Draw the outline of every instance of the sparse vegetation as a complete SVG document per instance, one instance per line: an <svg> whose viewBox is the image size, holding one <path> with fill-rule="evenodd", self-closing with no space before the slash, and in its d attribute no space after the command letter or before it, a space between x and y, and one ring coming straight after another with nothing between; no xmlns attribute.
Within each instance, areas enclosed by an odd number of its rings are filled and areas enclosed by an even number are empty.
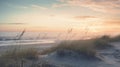
<svg viewBox="0 0 120 67"><path fill-rule="evenodd" d="M117 36L113 37L112 37L110 41L112 42L119 41L120 41L120 35Z"/></svg>
<svg viewBox="0 0 120 67"><path fill-rule="evenodd" d="M37 50L33 49L28 49L20 50L14 49L16 50L10 51L0 56L0 67L23 67L25 62L29 60L33 60L38 59L38 54Z"/></svg>
<svg viewBox="0 0 120 67"><path fill-rule="evenodd" d="M110 37L105 35L106 36L103 36L99 38L94 39L94 45L96 49L105 49L111 47L113 47L109 44L110 42Z"/></svg>
<svg viewBox="0 0 120 67"><path fill-rule="evenodd" d="M29 60L33 59L37 59L38 54L37 50L30 48L28 49L19 50L15 49L14 50L4 53L6 54L1 55L2 58L6 58L15 59L23 59L21 58L25 59L29 59Z"/></svg>
<svg viewBox="0 0 120 67"><path fill-rule="evenodd" d="M91 56L91 57L95 56L96 52L96 50L94 50L92 41L90 40L79 40L75 41L72 41L68 42L70 41L61 42L58 46L54 47L53 47L50 49L43 51L42 54L47 54L57 51L68 50L76 52L79 54L83 54L87 56ZM61 54L62 54L62 53L61 52Z"/></svg>
<svg viewBox="0 0 120 67"><path fill-rule="evenodd" d="M111 45L110 46L110 42L115 42L120 41L120 35L114 37L110 37L110 36L105 35L99 38L94 39L94 43L96 48L101 49L105 49L110 47L114 47Z"/></svg>
<svg viewBox="0 0 120 67"><path fill-rule="evenodd" d="M56 46L49 49L45 50L42 52L40 53L43 54L50 54L50 53L58 51L60 54L64 54L60 52L64 52L64 50L68 50L78 52L76 53L87 55L85 56L90 56L95 57L96 53L96 50L99 49L105 49L111 47L113 47L109 44L110 42L111 37L110 39L110 37L105 35L105 36L100 37L98 38L85 40L81 40L67 41L62 42Z"/></svg>
<svg viewBox="0 0 120 67"><path fill-rule="evenodd" d="M38 56L39 54L44 55L56 52L57 55L61 57L63 57L67 55L68 56L72 55L71 53L73 52L83 56L86 58L93 58L91 59L97 58L96 55L97 54L96 50L99 49L105 49L111 47L113 47L108 43L115 41L119 41L120 37L120 36L118 36L111 38L110 37L105 35L106 36L99 37L99 38L84 40L74 40L64 41L60 43L56 46L53 47L49 49L44 50L40 53L38 53L38 51L34 49L25 49L21 50L15 49L13 51L9 51L4 54L0 56L0 67L24 67L25 63L29 63L29 61L33 62L28 66L27 65L27 67L31 66L29 67L57 67L53 65L48 63L48 62L41 61L40 63L36 62L38 63L34 63L33 64L34 60L38 59Z"/></svg>

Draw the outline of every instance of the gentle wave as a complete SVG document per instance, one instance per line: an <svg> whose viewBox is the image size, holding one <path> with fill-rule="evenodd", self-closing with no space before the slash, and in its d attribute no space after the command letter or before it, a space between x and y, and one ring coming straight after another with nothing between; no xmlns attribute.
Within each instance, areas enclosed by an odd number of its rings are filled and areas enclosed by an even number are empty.
<svg viewBox="0 0 120 67"><path fill-rule="evenodd" d="M4 41L0 41L0 46L4 46L13 45L28 45L41 44L51 43L55 43L55 41L54 40L50 40L46 39L48 40L12 40Z"/></svg>

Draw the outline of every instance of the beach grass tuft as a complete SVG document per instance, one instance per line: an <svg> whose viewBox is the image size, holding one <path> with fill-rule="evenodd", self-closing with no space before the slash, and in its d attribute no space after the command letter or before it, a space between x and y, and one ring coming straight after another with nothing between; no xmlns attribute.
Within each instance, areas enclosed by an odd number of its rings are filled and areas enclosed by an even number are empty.
<svg viewBox="0 0 120 67"><path fill-rule="evenodd" d="M67 50L76 52L80 54L83 54L89 56L95 56L96 52L96 50L94 50L93 46L93 42L90 40L75 40L73 41L66 41L62 42L56 46L42 52L42 54L49 54L56 51L63 50ZM61 54L62 54L62 53L61 52Z"/></svg>
<svg viewBox="0 0 120 67"><path fill-rule="evenodd" d="M39 54L37 50L33 49L29 48L31 49L16 50L18 49L10 50L9 51L5 53L0 56L0 67L23 67L24 63L29 60L33 61L34 60L38 59L38 56Z"/></svg>
<svg viewBox="0 0 120 67"><path fill-rule="evenodd" d="M118 36L112 37L110 41L113 42L119 42L120 40L120 35L116 35Z"/></svg>

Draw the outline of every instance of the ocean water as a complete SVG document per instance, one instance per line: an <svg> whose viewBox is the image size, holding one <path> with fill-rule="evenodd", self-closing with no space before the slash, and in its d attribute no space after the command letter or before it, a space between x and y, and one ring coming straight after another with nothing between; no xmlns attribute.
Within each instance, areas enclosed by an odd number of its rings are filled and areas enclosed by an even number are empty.
<svg viewBox="0 0 120 67"><path fill-rule="evenodd" d="M27 45L36 44L51 43L60 42L62 40L74 40L78 39L76 40L80 39L84 39L82 38L87 39L91 38L91 37L87 35L83 35L79 33L75 33L73 32L68 34L67 32L61 32L63 33L59 32L25 32L18 41L17 39L16 41L16 38L20 36L22 32L0 32L0 46L15 45Z"/></svg>
<svg viewBox="0 0 120 67"><path fill-rule="evenodd" d="M17 37L22 33L20 32L0 32L0 46L16 45L27 45L38 44L51 43L55 43L56 39L56 37L54 37L58 34L55 35L55 33L51 33L41 32L43 33L35 32L28 32L24 33L22 37L20 38L22 39L16 40L16 36ZM49 36L52 35L54 36Z"/></svg>

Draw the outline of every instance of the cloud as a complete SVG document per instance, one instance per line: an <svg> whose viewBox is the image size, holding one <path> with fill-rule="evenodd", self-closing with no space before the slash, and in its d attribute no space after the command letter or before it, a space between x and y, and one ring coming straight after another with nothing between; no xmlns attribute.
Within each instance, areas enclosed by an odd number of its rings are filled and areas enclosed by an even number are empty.
<svg viewBox="0 0 120 67"><path fill-rule="evenodd" d="M17 8L27 9L29 7L24 6L20 6Z"/></svg>
<svg viewBox="0 0 120 67"><path fill-rule="evenodd" d="M76 16L72 18L79 19L89 19L98 18L94 16Z"/></svg>
<svg viewBox="0 0 120 67"><path fill-rule="evenodd" d="M26 23L0 23L0 24L7 25L5 24L10 25L22 25Z"/></svg>
<svg viewBox="0 0 120 67"><path fill-rule="evenodd" d="M108 20L104 22L106 25L119 25L120 27L120 20Z"/></svg>
<svg viewBox="0 0 120 67"><path fill-rule="evenodd" d="M55 7L70 6L73 6L71 7L75 6L86 7L93 10L102 12L106 12L114 13L118 12L116 13L120 12L120 0L59 0L60 4L54 4Z"/></svg>
<svg viewBox="0 0 120 67"><path fill-rule="evenodd" d="M53 4L52 7L55 8L67 6L70 6L67 4Z"/></svg>
<svg viewBox="0 0 120 67"><path fill-rule="evenodd" d="M36 5L31 5L32 8L45 10L49 8L47 8L42 6Z"/></svg>
<svg viewBox="0 0 120 67"><path fill-rule="evenodd" d="M26 9L32 9L30 8L35 9L39 9L44 10L49 9L43 6L36 5L32 4L34 5L24 6L18 6L14 8Z"/></svg>

